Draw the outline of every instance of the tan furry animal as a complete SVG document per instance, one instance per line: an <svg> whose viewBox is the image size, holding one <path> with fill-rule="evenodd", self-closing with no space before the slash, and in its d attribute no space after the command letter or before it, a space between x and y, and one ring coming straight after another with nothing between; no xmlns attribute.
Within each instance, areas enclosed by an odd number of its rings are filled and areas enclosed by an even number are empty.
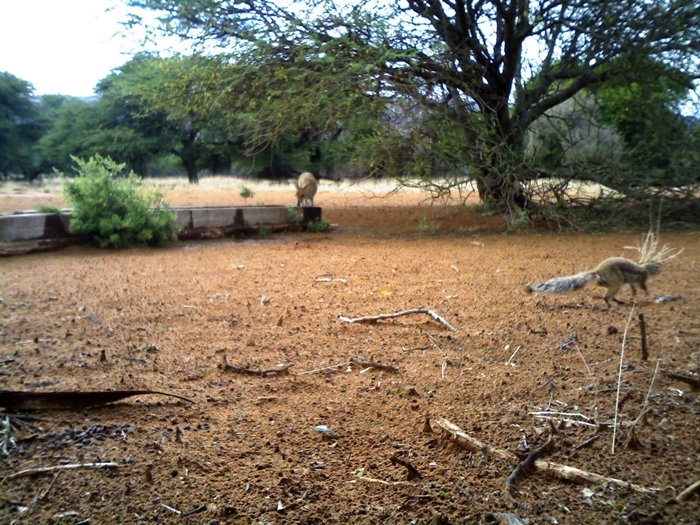
<svg viewBox="0 0 700 525"><path fill-rule="evenodd" d="M311 172L303 172L296 183L297 206L309 206L313 207L313 201L318 189L318 182Z"/></svg>
<svg viewBox="0 0 700 525"><path fill-rule="evenodd" d="M552 279L544 283L527 285L525 290L529 293L567 293L583 287L590 281L595 280L599 286L603 286L607 288L604 299L609 308L612 300L623 305L624 303L615 298L623 284L629 284L633 294L636 294L635 284L637 284L649 295L646 283L647 277L661 273L659 265L653 263L641 265L622 257L613 257L603 261L594 269L571 276Z"/></svg>

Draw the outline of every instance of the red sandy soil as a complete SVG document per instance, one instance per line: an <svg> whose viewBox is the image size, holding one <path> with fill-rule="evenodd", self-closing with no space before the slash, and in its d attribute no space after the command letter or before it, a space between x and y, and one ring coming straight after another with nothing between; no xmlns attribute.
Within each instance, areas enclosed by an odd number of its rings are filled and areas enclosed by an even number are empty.
<svg viewBox="0 0 700 525"><path fill-rule="evenodd" d="M700 241L697 232L662 233L661 244L685 250L648 281L654 296L681 296L678 301L657 303L640 293L630 321L630 304L603 309L603 289L593 285L568 295L541 297L525 294L524 284L586 270L610 255L634 256L640 233L590 234L525 233L506 235L501 219L479 215L470 208L429 206L417 192L372 199L357 190L323 189L315 201L334 228L323 234L300 233L173 243L169 248L107 251L85 246L0 260L0 389L36 391L154 390L182 395L194 403L156 395L136 396L98 408L36 411L34 419L12 418L12 439L0 464L1 488L0 523L197 523L286 524L309 523L489 523L508 512L530 523L699 523L700 495L678 504L674 496L700 478L700 400L689 384L665 375L670 371L697 378L700 365ZM443 417L486 445L523 455L554 439L554 447L539 458L655 490L647 493L611 483L561 481L537 469L526 469L509 491L520 506L515 508L506 495L506 481L520 461L491 451L466 450L439 434L436 419ZM168 191L171 205L241 205L237 190L183 189ZM57 195L23 191L0 194L0 212L31 208L35 203L63 204ZM428 307L457 329L455 333L426 314L413 314L371 324L342 322L338 316L359 317L412 309ZM27 468L114 461L114 468L68 470L12 479L5 477ZM292 204L291 191L258 191L254 202ZM288 374L246 375L222 368L224 357L230 365L256 371L290 366ZM639 312L645 315L649 360L642 361ZM353 358L391 365L391 370L350 363ZM402 462L412 465L421 477L409 480ZM329 427L331 436L317 431L319 424ZM627 288L619 298L632 302Z"/></svg>

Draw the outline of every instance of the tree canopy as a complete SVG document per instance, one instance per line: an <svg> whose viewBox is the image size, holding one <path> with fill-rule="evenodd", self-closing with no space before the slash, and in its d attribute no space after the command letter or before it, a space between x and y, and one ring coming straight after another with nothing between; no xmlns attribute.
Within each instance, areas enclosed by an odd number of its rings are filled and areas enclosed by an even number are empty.
<svg viewBox="0 0 700 525"><path fill-rule="evenodd" d="M30 175L33 171L33 147L41 131L36 119L37 115L37 109L33 99L34 88L29 82L22 80L7 72L1 72L0 77L0 173L6 178L12 173L22 173Z"/></svg>
<svg viewBox="0 0 700 525"><path fill-rule="evenodd" d="M268 0L126 0L131 7L154 10L161 21L160 30L200 43L206 50L227 53L241 63L260 64L276 72L264 75L264 88L271 98L295 104L273 104L277 111L263 110L266 133L274 135L284 130L293 112L295 122L324 119L327 129L350 114L359 100L380 100L391 108L405 108L403 124L394 125L393 139L399 140L411 125L430 128L422 139L449 147L442 159L465 168L464 175L476 181L482 200L499 205L528 205L518 181L539 176L535 171L523 169L524 138L529 126L552 108L586 90L640 73L638 57L668 64L686 78L698 78L700 42L700 8L695 0L538 0L435 0L353 1L313 0L285 3ZM427 148L413 148L412 160L418 162Z"/></svg>

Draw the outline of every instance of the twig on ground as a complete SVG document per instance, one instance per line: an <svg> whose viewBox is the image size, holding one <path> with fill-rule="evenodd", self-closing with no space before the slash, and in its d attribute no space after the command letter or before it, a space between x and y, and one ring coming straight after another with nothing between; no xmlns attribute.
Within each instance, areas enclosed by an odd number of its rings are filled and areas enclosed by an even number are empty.
<svg viewBox="0 0 700 525"><path fill-rule="evenodd" d="M686 501L694 494L700 490L700 479L685 489L679 494L677 495L676 500L679 503Z"/></svg>
<svg viewBox="0 0 700 525"><path fill-rule="evenodd" d="M347 283L347 280L342 278L318 278L317 277L316 282L334 282Z"/></svg>
<svg viewBox="0 0 700 525"><path fill-rule="evenodd" d="M664 375L669 378L678 380L686 383L690 385L694 389L700 389L700 381L696 378L691 377L676 373L664 371Z"/></svg>
<svg viewBox="0 0 700 525"><path fill-rule="evenodd" d="M601 485L606 484L613 485L642 493L655 493L662 489L644 487L621 480L600 475L564 465L542 460L535 460L534 467L538 470L555 478L562 479L578 483L588 482ZM514 463L519 462L519 458L512 452L487 445L463 432L460 428L443 418L437 418L431 422L432 429L436 427L445 431L449 440L459 446L468 450L480 452Z"/></svg>
<svg viewBox="0 0 700 525"><path fill-rule="evenodd" d="M119 465L113 462L102 462L100 463L89 463L77 464L57 465L57 466L28 469L17 472L4 477L5 480L11 480L19 478L63 470L70 470L84 468L117 468Z"/></svg>
<svg viewBox="0 0 700 525"><path fill-rule="evenodd" d="M337 369L343 366L347 366L351 363L347 362L343 362L338 364L306 371L300 372L296 374L297 376L321 372L324 371Z"/></svg>
<svg viewBox="0 0 700 525"><path fill-rule="evenodd" d="M587 426L597 428L599 425L589 422L592 420L580 413L569 413L550 411L538 411L536 412L529 412L529 414L534 416L537 418L552 421L552 420L561 421L575 425ZM582 418L580 419L571 419L573 418Z"/></svg>
<svg viewBox="0 0 700 525"><path fill-rule="evenodd" d="M49 485L43 492L39 492L32 503L34 507L40 501L44 500L54 485L61 471L57 471L54 476Z"/></svg>
<svg viewBox="0 0 700 525"><path fill-rule="evenodd" d="M399 369L393 366L380 363L370 360L364 360L358 357L351 358L351 363L356 364L364 368L374 368L394 373L398 373Z"/></svg>
<svg viewBox="0 0 700 525"><path fill-rule="evenodd" d="M548 309L552 311L562 309L589 309L597 311L608 311L622 315L624 315L624 313L617 310L613 310L607 307L596 305L570 304L563 304L550 307Z"/></svg>
<svg viewBox="0 0 700 525"><path fill-rule="evenodd" d="M538 330L533 329L528 326L528 331L526 335L534 334L537 335L546 336L548 333L547 329L545 328Z"/></svg>
<svg viewBox="0 0 700 525"><path fill-rule="evenodd" d="M402 466L407 469L407 480L412 481L416 479L420 479L423 477L416 468L408 462L397 457L392 454L390 460L393 465L397 464Z"/></svg>
<svg viewBox="0 0 700 525"><path fill-rule="evenodd" d="M195 401L179 395L165 392L148 390L134 391L69 391L47 392L14 391L0 390L0 406L10 410L38 410L61 409L79 409L113 402L134 396L157 394L176 398L191 403Z"/></svg>
<svg viewBox="0 0 700 525"><path fill-rule="evenodd" d="M207 510L207 506L205 505L201 505L189 511L183 512L182 515L184 517L196 514L203 512Z"/></svg>
<svg viewBox="0 0 700 525"><path fill-rule="evenodd" d="M451 331L455 332L458 330L455 328L443 318L432 310L424 308L416 308L389 314L381 314L373 316L368 316L357 318L350 318L343 316L339 316L339 318L342 322L351 323L373 323L379 320L389 319L412 314L418 314L422 313L428 315Z"/></svg>
<svg viewBox="0 0 700 525"><path fill-rule="evenodd" d="M641 312L638 316L640 328L641 340L641 347L642 353L641 357L642 361L648 361L648 350L646 334L646 325L644 316Z"/></svg>
<svg viewBox="0 0 700 525"><path fill-rule="evenodd" d="M518 465L507 479L505 486L505 493L507 498L514 508L520 508L527 509L529 506L519 503L511 493L511 489L518 477L525 474L526 470L530 468L538 457L550 451L554 448L554 441L550 435L550 437L547 442L542 446L531 453L521 462Z"/></svg>
<svg viewBox="0 0 700 525"><path fill-rule="evenodd" d="M406 481L387 481L379 479L362 476L360 476L355 479L366 481L365 482L375 483L385 485L414 485L413 483Z"/></svg>
<svg viewBox="0 0 700 525"><path fill-rule="evenodd" d="M547 406L548 411L551 406L553 401L556 388L553 382L545 372L545 379L546 379L549 392L550 396Z"/></svg>
<svg viewBox="0 0 700 525"><path fill-rule="evenodd" d="M161 503L162 506L168 510L178 515L181 515L182 513L181 511L167 505L163 503Z"/></svg>
<svg viewBox="0 0 700 525"><path fill-rule="evenodd" d="M255 375L263 377L267 377L269 375L289 375L289 369L293 366L293 362L283 367L279 367L265 370L258 369L254 370L243 367L238 367L228 364L228 363L224 354L221 367L224 371L247 375Z"/></svg>
<svg viewBox="0 0 700 525"><path fill-rule="evenodd" d="M619 366L617 387L613 427L613 432L611 448L611 454L615 454L615 446L617 430L617 424L619 412L620 400L621 380L626 342L630 324L636 305L636 300L632 306L625 328L622 341Z"/></svg>
<svg viewBox="0 0 700 525"><path fill-rule="evenodd" d="M592 421L592 419L584 415L577 412L567 412L545 411L534 411L527 414L532 415L538 417L556 416L571 417L575 417L580 418L588 422Z"/></svg>
<svg viewBox="0 0 700 525"><path fill-rule="evenodd" d="M517 354L522 347L523 346L519 345L517 347L510 357L507 361L506 364L510 364Z"/></svg>
<svg viewBox="0 0 700 525"><path fill-rule="evenodd" d="M441 348L430 334L426 334L427 337L432 345L442 354L443 358L443 362L441 365L441 380L444 380L445 372L449 360L445 351Z"/></svg>
<svg viewBox="0 0 700 525"><path fill-rule="evenodd" d="M575 344L578 340L578 334L575 330L575 332L565 340L557 344L556 347L558 347L560 351L564 349L570 345Z"/></svg>
<svg viewBox="0 0 700 525"><path fill-rule="evenodd" d="M583 355L583 354L577 344L574 345L588 373L587 374L592 376L592 373Z"/></svg>
<svg viewBox="0 0 700 525"><path fill-rule="evenodd" d="M580 450L580 449L588 447L600 437L600 434L594 434L593 436L584 442L577 445L573 447L573 450Z"/></svg>
<svg viewBox="0 0 700 525"><path fill-rule="evenodd" d="M632 424L632 430L636 425L649 410L648 406L648 402L659 368L660 362L660 358L658 358L654 372L651 380L650 385L644 400L642 407L638 416Z"/></svg>

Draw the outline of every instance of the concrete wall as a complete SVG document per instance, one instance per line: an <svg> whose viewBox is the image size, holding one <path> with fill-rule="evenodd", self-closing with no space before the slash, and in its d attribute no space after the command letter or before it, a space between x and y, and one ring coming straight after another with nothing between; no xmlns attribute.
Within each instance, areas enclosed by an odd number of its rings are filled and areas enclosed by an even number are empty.
<svg viewBox="0 0 700 525"><path fill-rule="evenodd" d="M218 228L230 231L238 231L255 230L261 224L277 229L281 226L291 226L286 207L280 206L257 206L253 207L211 207L173 208L172 211L177 214L176 224L179 231L213 229ZM72 236L68 228L69 220L69 213L55 214L28 212L22 212L9 215L0 215L0 242L8 243L44 239L58 239ZM321 218L321 207L296 208L303 218L302 223Z"/></svg>

